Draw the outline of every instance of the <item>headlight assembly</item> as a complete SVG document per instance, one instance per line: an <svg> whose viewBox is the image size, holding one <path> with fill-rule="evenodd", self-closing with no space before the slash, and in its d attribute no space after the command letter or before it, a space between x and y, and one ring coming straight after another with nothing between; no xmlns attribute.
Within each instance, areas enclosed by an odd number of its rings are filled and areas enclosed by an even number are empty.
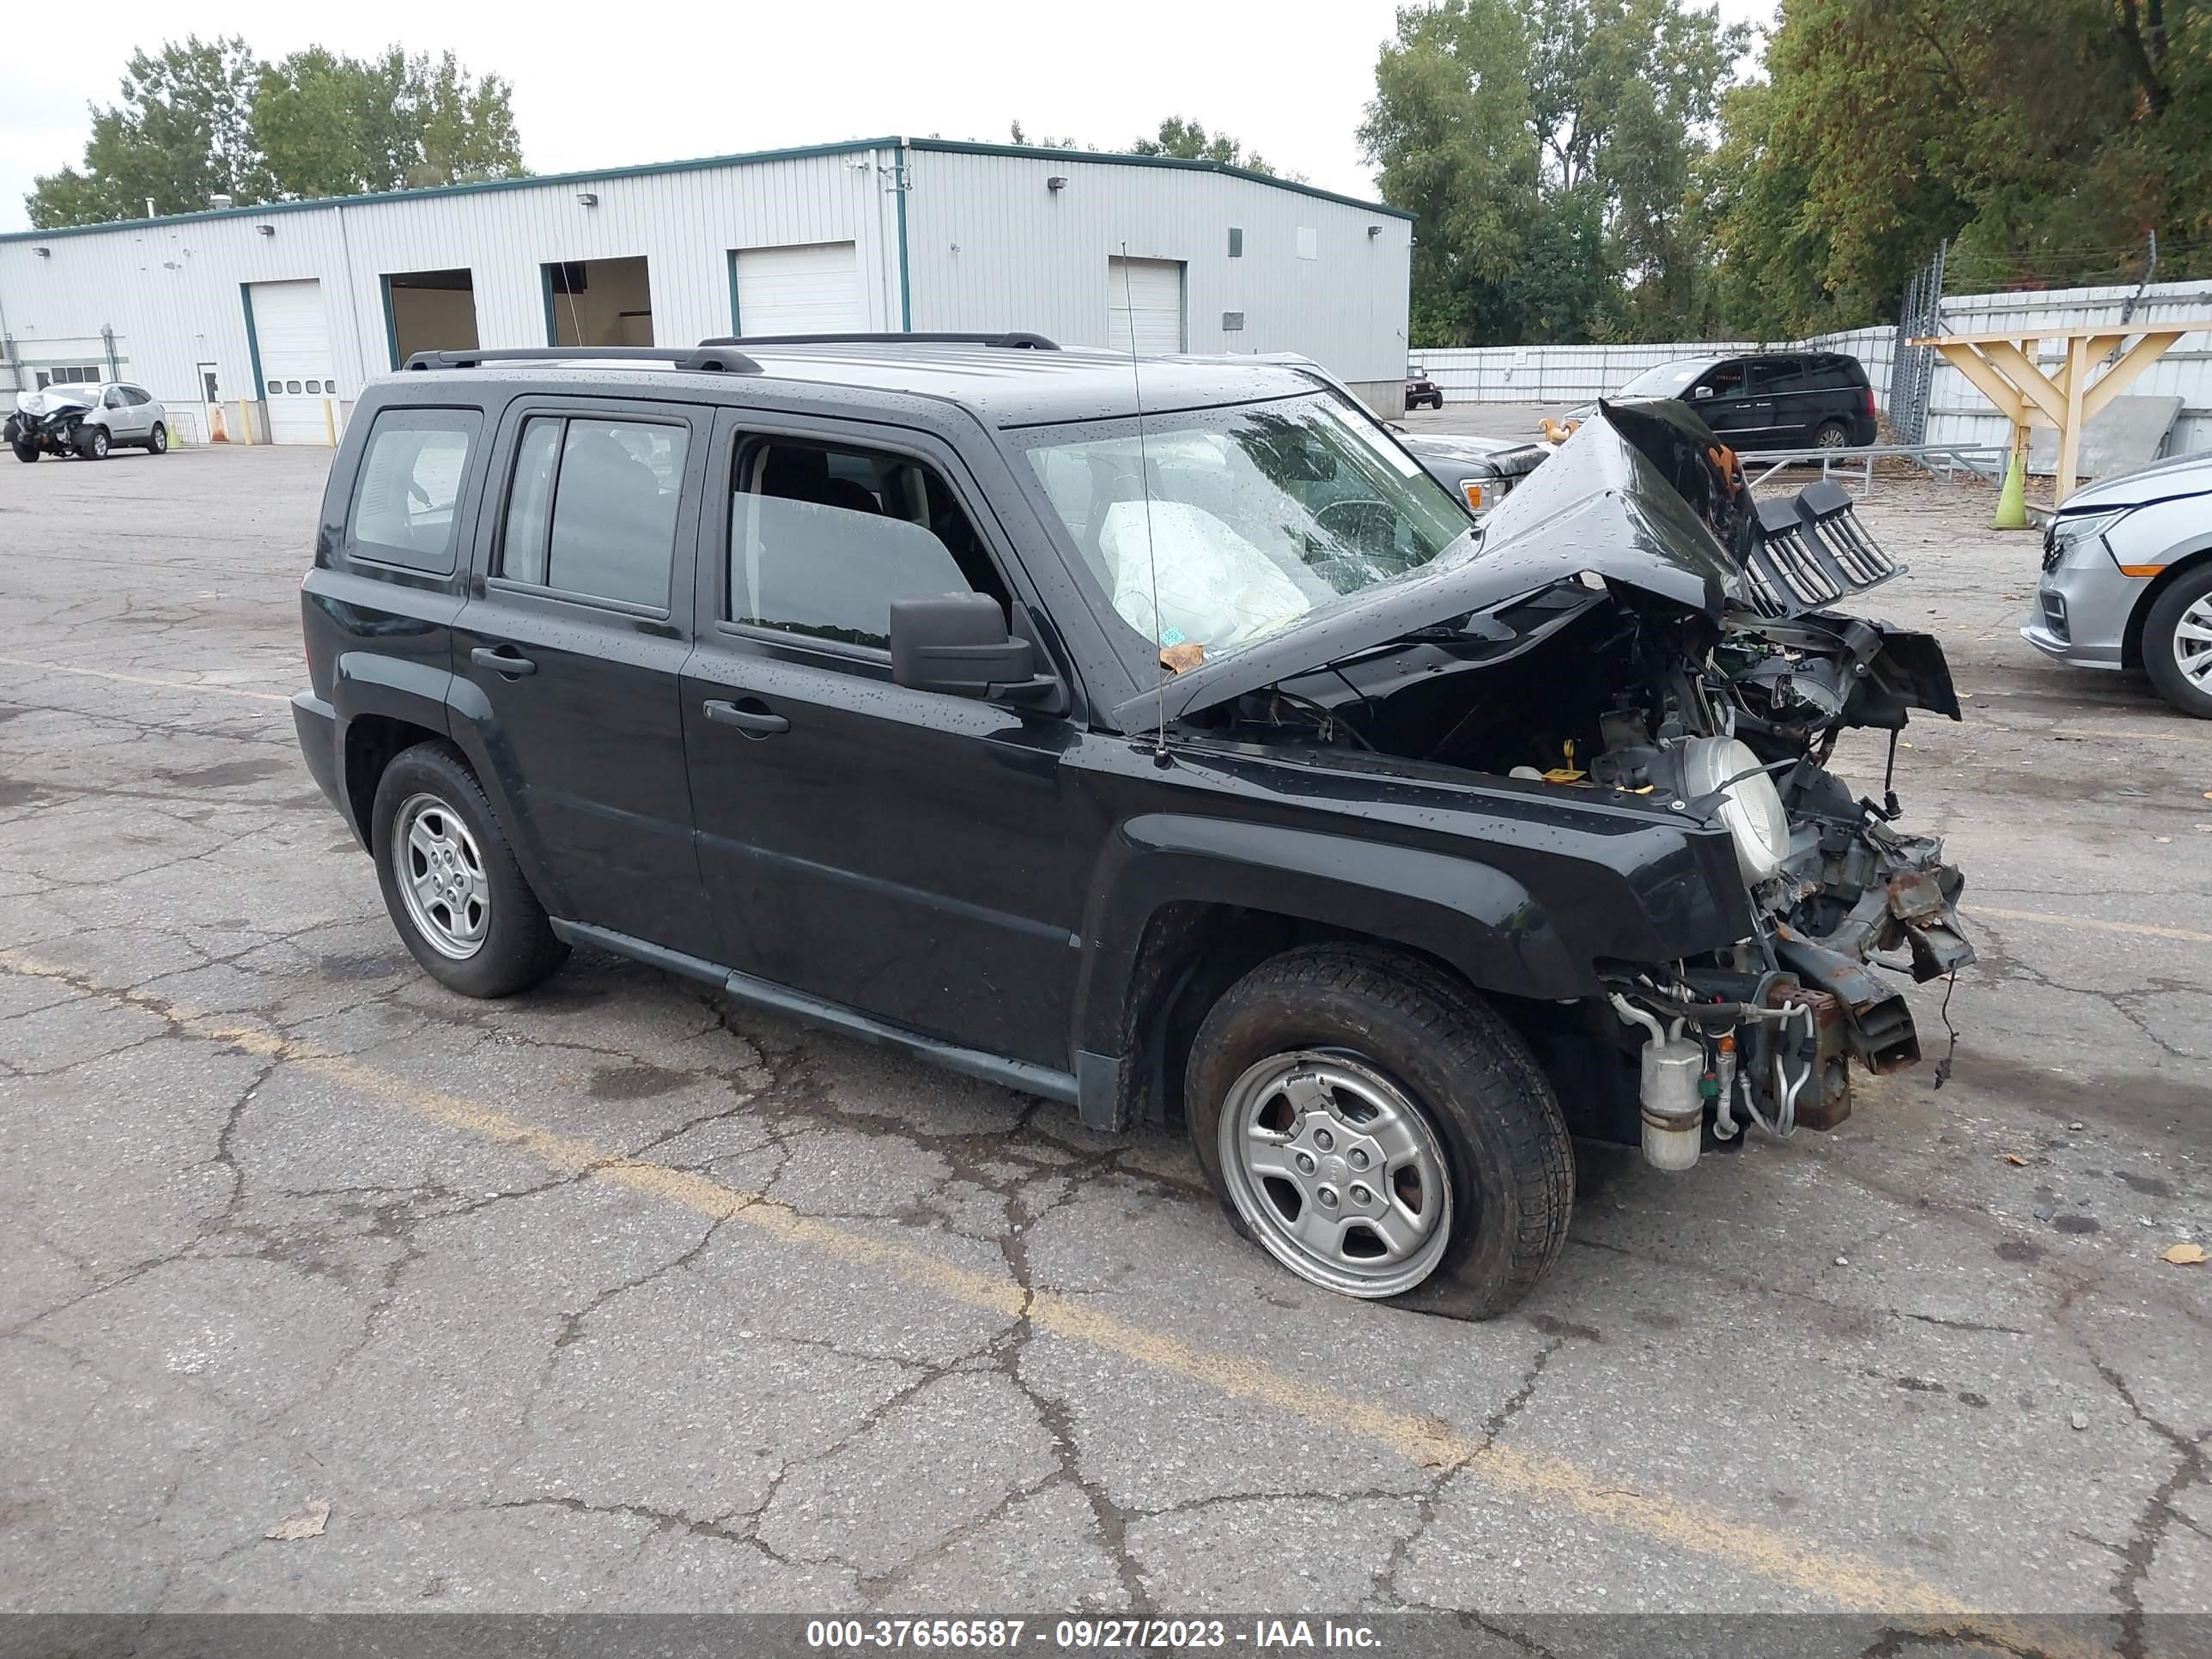
<svg viewBox="0 0 2212 1659"><path fill-rule="evenodd" d="M1684 798L1692 799L1725 789L1717 813L1734 841L1739 867L1747 884L1757 884L1778 872L1790 846L1790 826L1778 790L1754 753L1742 741L1723 738L1704 738L1689 741L1682 746L1682 781Z"/></svg>

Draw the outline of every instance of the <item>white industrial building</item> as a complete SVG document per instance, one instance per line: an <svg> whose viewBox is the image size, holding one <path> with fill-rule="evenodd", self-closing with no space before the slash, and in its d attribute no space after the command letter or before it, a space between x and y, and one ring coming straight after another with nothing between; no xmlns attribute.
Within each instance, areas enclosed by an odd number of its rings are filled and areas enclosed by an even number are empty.
<svg viewBox="0 0 2212 1659"><path fill-rule="evenodd" d="M1199 353L1296 351L1315 358L1389 414L1398 411L1406 357L1412 218L1400 210L1209 162L922 139L886 138L691 161L342 198L214 210L137 222L0 234L0 389L119 377L143 384L174 411L178 439L329 443L362 383L426 348L553 344L691 344L706 337L847 331L1034 331L1066 343Z"/></svg>

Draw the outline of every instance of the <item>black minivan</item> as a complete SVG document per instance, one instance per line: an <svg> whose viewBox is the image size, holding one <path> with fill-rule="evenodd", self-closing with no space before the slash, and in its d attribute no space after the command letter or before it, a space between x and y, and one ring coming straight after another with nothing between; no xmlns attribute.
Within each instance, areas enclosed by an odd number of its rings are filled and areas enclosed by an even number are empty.
<svg viewBox="0 0 2212 1659"><path fill-rule="evenodd" d="M1692 404L1704 422L1740 452L1868 446L1876 441L1876 403L1865 369L1856 358L1842 353L1786 352L1744 356L1686 358L1662 363L1636 376L1613 394L1617 400L1677 399Z"/></svg>

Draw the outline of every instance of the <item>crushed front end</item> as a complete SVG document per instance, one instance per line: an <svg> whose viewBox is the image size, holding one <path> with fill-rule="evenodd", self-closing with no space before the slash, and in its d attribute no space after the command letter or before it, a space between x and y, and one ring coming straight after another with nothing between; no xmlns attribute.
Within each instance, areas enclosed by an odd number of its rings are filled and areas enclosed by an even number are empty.
<svg viewBox="0 0 2212 1659"><path fill-rule="evenodd" d="M1741 932L1717 947L1709 927L1669 960L1595 960L1595 995L1565 1003L1530 998L1513 1010L1558 1085L1573 1128L1601 1138L1638 1139L1655 1165L1683 1169L1712 1142L1740 1145L1747 1125L1779 1134L1838 1126L1851 1111L1851 1060L1881 1073L1915 1064L1923 1048L1902 983L1946 977L1974 959L1956 913L1964 883L1936 838L1908 830L1892 786L1898 738L1913 710L1958 720L1957 697L1937 641L1832 608L1900 572L1858 523L1849 495L1823 482L1783 499L1753 501L1734 458L1683 404L1603 406L1491 515L1480 553L1404 608L1409 628L1249 691L1208 716L1248 740L1331 744L1395 760L1728 833L1735 865L1699 902ZM1857 769L1885 769L1880 792L1853 790L1830 766L1850 731L1871 732L1887 749L1854 750Z"/></svg>

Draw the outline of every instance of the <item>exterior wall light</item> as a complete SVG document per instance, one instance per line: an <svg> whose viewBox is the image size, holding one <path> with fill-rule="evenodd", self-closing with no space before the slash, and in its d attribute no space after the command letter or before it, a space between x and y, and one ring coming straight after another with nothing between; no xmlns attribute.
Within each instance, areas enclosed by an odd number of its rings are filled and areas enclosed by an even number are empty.
<svg viewBox="0 0 2212 1659"><path fill-rule="evenodd" d="M50 247L43 246L33 246L33 252L35 257L44 259L52 258L52 251Z"/></svg>
<svg viewBox="0 0 2212 1659"><path fill-rule="evenodd" d="M1378 238L1382 233L1382 228L1377 224L1371 224L1366 228L1366 234L1370 239Z"/></svg>
<svg viewBox="0 0 2212 1659"><path fill-rule="evenodd" d="M586 208L596 207L599 199L596 193L586 191L578 193L576 199L579 204Z"/></svg>
<svg viewBox="0 0 2212 1659"><path fill-rule="evenodd" d="M275 225L264 222L255 225L256 233L264 237L273 238L276 233Z"/></svg>
<svg viewBox="0 0 2212 1659"><path fill-rule="evenodd" d="M1057 192L1065 189L1069 182L1066 175L1051 175L1046 181L1048 191Z"/></svg>

